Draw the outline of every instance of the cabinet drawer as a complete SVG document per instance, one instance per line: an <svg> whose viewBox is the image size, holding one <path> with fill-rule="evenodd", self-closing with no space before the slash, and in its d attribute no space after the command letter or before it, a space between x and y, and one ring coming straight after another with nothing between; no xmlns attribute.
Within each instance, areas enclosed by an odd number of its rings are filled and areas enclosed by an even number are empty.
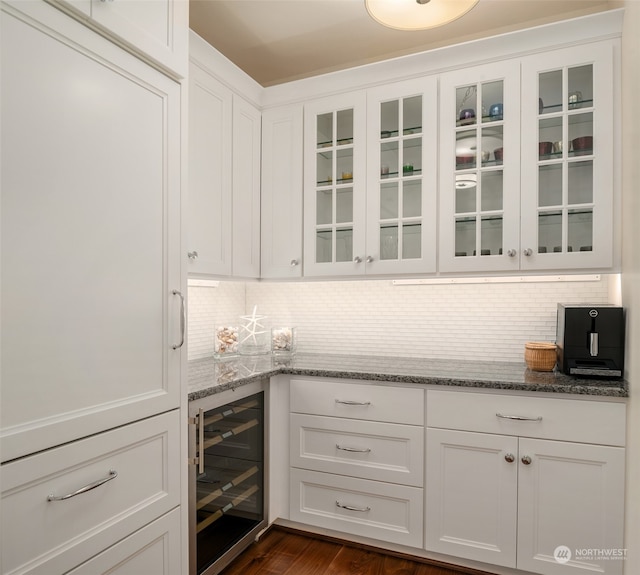
<svg viewBox="0 0 640 575"><path fill-rule="evenodd" d="M423 487L423 478L424 428L420 426L413 426L376 422L363 421L299 414L290 414L290 456L291 466L381 481Z"/></svg>
<svg viewBox="0 0 640 575"><path fill-rule="evenodd" d="M423 489L415 488L297 469L291 469L290 519L306 524L414 547L422 548L423 516Z"/></svg>
<svg viewBox="0 0 640 575"><path fill-rule="evenodd" d="M415 388L404 388L366 383L361 384L336 381L291 379L291 411L319 415L416 425L424 425L424 390Z"/></svg>
<svg viewBox="0 0 640 575"><path fill-rule="evenodd" d="M176 410L1 466L2 502L2 566L4 575L17 573L46 575L67 572L178 505L180 501L180 415ZM111 469L118 475L91 490L60 500L49 500L51 496L63 497L110 476Z"/></svg>
<svg viewBox="0 0 640 575"><path fill-rule="evenodd" d="M175 575L181 573L180 509L175 509L120 542L69 572L68 575L94 575L98 574L121 575L142 574L165 575Z"/></svg>
<svg viewBox="0 0 640 575"><path fill-rule="evenodd" d="M482 393L429 390L427 394L427 426L433 427L528 437L610 445L624 446L626 407L624 403L557 398L530 397Z"/></svg>

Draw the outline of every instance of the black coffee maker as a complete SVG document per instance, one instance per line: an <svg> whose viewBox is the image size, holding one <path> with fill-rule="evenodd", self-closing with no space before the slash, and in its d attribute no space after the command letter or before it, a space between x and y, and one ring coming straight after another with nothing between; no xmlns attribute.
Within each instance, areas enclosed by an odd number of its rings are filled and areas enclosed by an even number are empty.
<svg viewBox="0 0 640 575"><path fill-rule="evenodd" d="M624 310L621 306L578 304L558 304L556 341L558 357L558 369L567 375L616 378L622 377L624 372L624 345L625 327Z"/></svg>

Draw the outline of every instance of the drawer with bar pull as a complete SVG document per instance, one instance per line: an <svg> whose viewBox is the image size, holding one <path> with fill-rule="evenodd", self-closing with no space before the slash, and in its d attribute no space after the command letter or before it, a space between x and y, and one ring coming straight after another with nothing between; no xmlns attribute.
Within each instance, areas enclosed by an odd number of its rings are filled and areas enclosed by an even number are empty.
<svg viewBox="0 0 640 575"><path fill-rule="evenodd" d="M430 427L497 434L618 446L625 446L625 427L626 405L620 402L573 399L550 397L539 397L486 393L427 390L426 425Z"/></svg>
<svg viewBox="0 0 640 575"><path fill-rule="evenodd" d="M180 504L180 446L178 410L169 412L5 464L0 469L2 492L2 574L49 575L53 573L65 573L175 507Z"/></svg>
<svg viewBox="0 0 640 575"><path fill-rule="evenodd" d="M400 388L389 385L378 385L374 383L349 383L338 381L319 379L309 380L294 378L290 384L291 412L375 421L419 425L424 425L424 390L417 388Z"/></svg>
<svg viewBox="0 0 640 575"><path fill-rule="evenodd" d="M348 419L292 413L290 417L290 460L291 466L362 478L423 487L424 427L417 426L365 421L355 421Z"/></svg>

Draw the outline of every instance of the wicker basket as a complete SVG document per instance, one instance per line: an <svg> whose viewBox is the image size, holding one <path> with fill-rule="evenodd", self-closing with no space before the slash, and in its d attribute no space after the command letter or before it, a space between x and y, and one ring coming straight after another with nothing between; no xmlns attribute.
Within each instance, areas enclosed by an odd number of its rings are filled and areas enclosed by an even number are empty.
<svg viewBox="0 0 640 575"><path fill-rule="evenodd" d="M555 343L541 342L527 342L525 345L525 360L529 369L536 371L553 371L556 364L557 357L556 352L557 347Z"/></svg>

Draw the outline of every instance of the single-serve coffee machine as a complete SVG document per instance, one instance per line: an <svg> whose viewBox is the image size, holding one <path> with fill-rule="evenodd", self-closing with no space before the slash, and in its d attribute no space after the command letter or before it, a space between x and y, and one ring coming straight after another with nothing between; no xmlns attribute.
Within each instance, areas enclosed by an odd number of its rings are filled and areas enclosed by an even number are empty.
<svg viewBox="0 0 640 575"><path fill-rule="evenodd" d="M622 307L610 305L568 304L558 304L556 341L558 358L558 369L568 375L620 378L624 372L624 344L625 328L624 311Z"/></svg>

